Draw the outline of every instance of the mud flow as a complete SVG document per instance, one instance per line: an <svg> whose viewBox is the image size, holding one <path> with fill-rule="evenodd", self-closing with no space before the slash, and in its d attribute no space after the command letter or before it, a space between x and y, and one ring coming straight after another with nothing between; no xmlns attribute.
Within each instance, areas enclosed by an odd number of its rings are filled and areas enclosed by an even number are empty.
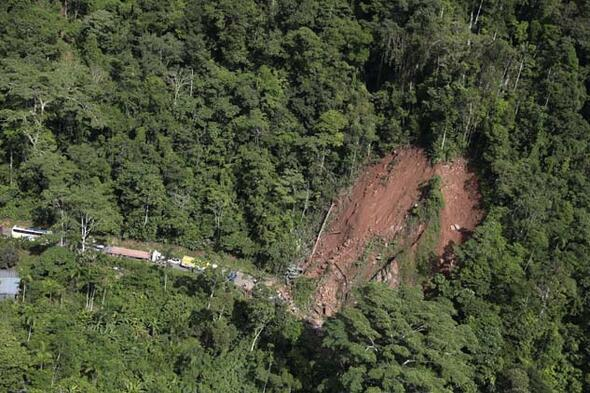
<svg viewBox="0 0 590 393"><path fill-rule="evenodd" d="M450 270L454 264L453 246L466 240L482 218L477 179L463 158L449 163L432 166L423 150L416 148L405 148L394 152L366 169L351 188L344 191L334 203L327 225L319 239L315 251L303 266L306 276L317 279L319 283L315 296L311 319L315 324L321 324L322 319L335 313L346 299L351 289L360 283L375 280L383 281L394 287L399 284L399 267L395 256L389 260L380 260L380 256L371 253L371 246L377 242L382 247L390 247L394 244L400 249L404 247L410 252L416 248L427 226L411 224L411 211L420 203L421 187L436 175L440 176L444 206L440 212L440 229L434 252L438 257L439 271Z"/></svg>

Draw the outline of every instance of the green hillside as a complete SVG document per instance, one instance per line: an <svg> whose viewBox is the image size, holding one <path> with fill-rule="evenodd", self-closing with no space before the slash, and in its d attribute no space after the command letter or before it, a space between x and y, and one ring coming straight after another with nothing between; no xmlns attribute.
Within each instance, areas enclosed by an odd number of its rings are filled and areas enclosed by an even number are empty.
<svg viewBox="0 0 590 393"><path fill-rule="evenodd" d="M39 392L538 392L589 393L590 385L590 3L585 0L0 0L0 220L51 228L56 246L4 240L0 244L0 268L15 267L23 280L16 300L0 301L0 392ZM250 297L235 289L219 271L198 275L78 250L94 239L149 242L233 256L280 280L288 266L308 256L331 199L361 173L364 165L407 145L423 147L434 164L464 155L477 170L486 217L467 242L457 249L457 266L449 275L431 275L420 287L391 289L372 283L356 292L351 303L316 332L289 312L289 306L262 285Z"/></svg>

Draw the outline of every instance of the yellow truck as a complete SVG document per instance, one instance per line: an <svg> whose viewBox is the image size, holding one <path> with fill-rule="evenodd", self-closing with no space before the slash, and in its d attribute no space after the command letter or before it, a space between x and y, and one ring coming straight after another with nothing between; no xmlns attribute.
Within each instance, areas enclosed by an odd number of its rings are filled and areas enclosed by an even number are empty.
<svg viewBox="0 0 590 393"><path fill-rule="evenodd" d="M191 269L196 267L195 260L195 258L193 257L187 256L183 256L183 257L180 264L183 267L187 268L191 268Z"/></svg>
<svg viewBox="0 0 590 393"><path fill-rule="evenodd" d="M196 269L200 271L202 271L208 268L211 268L216 269L218 265L207 262L206 262L199 258L192 257L188 256L184 256L181 261L180 266L190 269Z"/></svg>

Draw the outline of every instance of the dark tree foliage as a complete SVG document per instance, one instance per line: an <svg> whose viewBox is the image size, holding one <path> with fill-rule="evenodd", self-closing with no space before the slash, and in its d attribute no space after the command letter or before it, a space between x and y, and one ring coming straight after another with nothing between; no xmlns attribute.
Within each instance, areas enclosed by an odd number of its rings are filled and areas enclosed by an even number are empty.
<svg viewBox="0 0 590 393"><path fill-rule="evenodd" d="M296 321L279 306L261 296L247 303L239 292L218 273L210 271L198 276L134 262L112 260L102 255L76 255L64 248L51 248L38 257L25 262L21 269L25 291L20 302L0 302L3 317L0 326L3 344L0 348L1 370L0 392L68 392L72 391L95 392L260 392L266 385L266 392L280 392L300 389L301 385L288 370L284 355L290 351L301 330L301 323ZM255 336L262 326L263 333ZM246 315L244 322L238 315ZM282 350L274 352L275 345Z"/></svg>
<svg viewBox="0 0 590 393"><path fill-rule="evenodd" d="M12 268L16 266L20 259L19 255L18 250L15 245L9 242L0 242L0 269L5 269Z"/></svg>
<svg viewBox="0 0 590 393"><path fill-rule="evenodd" d="M453 319L453 306L448 302L424 301L419 288L405 288L396 293L381 285L372 284L363 289L358 304L353 308L345 309L334 319L327 322L324 346L333 352L329 363L335 368L324 383L328 391L367 392L405 392L410 391L439 392L476 392L476 387L473 379L474 371L472 355L478 351L476 338L468 325L458 325Z"/></svg>
<svg viewBox="0 0 590 393"><path fill-rule="evenodd" d="M50 226L62 244L82 248L94 237L107 235L223 251L249 258L268 272L279 272L305 253L328 201L340 187L351 181L364 163L404 143L424 146L434 162L468 154L478 168L487 217L469 242L457 250L459 267L448 277L432 277L424 300L407 292L381 294L384 304L375 307L372 294L328 323L323 345L281 309L265 303L268 293L246 302L231 291L206 307L213 277L177 278L174 289L161 290L157 271L119 277L102 262L80 262L66 250L51 250L32 262L25 280L28 298L21 303L2 303L0 361L1 389L12 391L303 391L377 391L590 392L590 52L590 6L587 1L551 0L222 0L218 1L102 0L6 0L0 2L0 217ZM420 332L410 344L389 332L382 324L431 317L412 313L428 309L449 335L470 331L476 340L462 346L458 337L448 337L449 360L438 332ZM465 366L452 375L447 360ZM320 361L329 352L335 365Z"/></svg>

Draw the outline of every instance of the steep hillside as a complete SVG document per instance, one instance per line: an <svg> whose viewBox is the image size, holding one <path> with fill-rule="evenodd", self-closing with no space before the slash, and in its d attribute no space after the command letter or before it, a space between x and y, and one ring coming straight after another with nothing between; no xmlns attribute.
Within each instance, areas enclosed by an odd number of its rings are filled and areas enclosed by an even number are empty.
<svg viewBox="0 0 590 393"><path fill-rule="evenodd" d="M480 209L480 198L476 176L469 168L466 159L459 159L453 162L437 166L435 171L442 181L441 189L444 199L445 205L441 211L440 218L440 236L436 249L436 253L444 258L444 263L452 263L452 245L462 243L482 219L483 213Z"/></svg>
<svg viewBox="0 0 590 393"><path fill-rule="evenodd" d="M441 271L453 264L452 245L462 243L480 221L483 214L479 206L480 196L478 192L477 180L464 159L441 165L432 166L423 150L416 148L406 148L394 152L364 171L352 188L343 193L334 204L332 218L319 240L317 248L304 265L305 275L319 282L314 300L313 319L319 322L323 316L333 315L356 284L372 280L386 281L392 286L396 286L400 279L398 256L404 252L413 257L424 240L424 235L428 227L435 224L417 218L415 213L424 199L424 186L435 176L439 176L444 205L438 215L439 221L434 229L435 242L429 246L438 258L433 267Z"/></svg>

